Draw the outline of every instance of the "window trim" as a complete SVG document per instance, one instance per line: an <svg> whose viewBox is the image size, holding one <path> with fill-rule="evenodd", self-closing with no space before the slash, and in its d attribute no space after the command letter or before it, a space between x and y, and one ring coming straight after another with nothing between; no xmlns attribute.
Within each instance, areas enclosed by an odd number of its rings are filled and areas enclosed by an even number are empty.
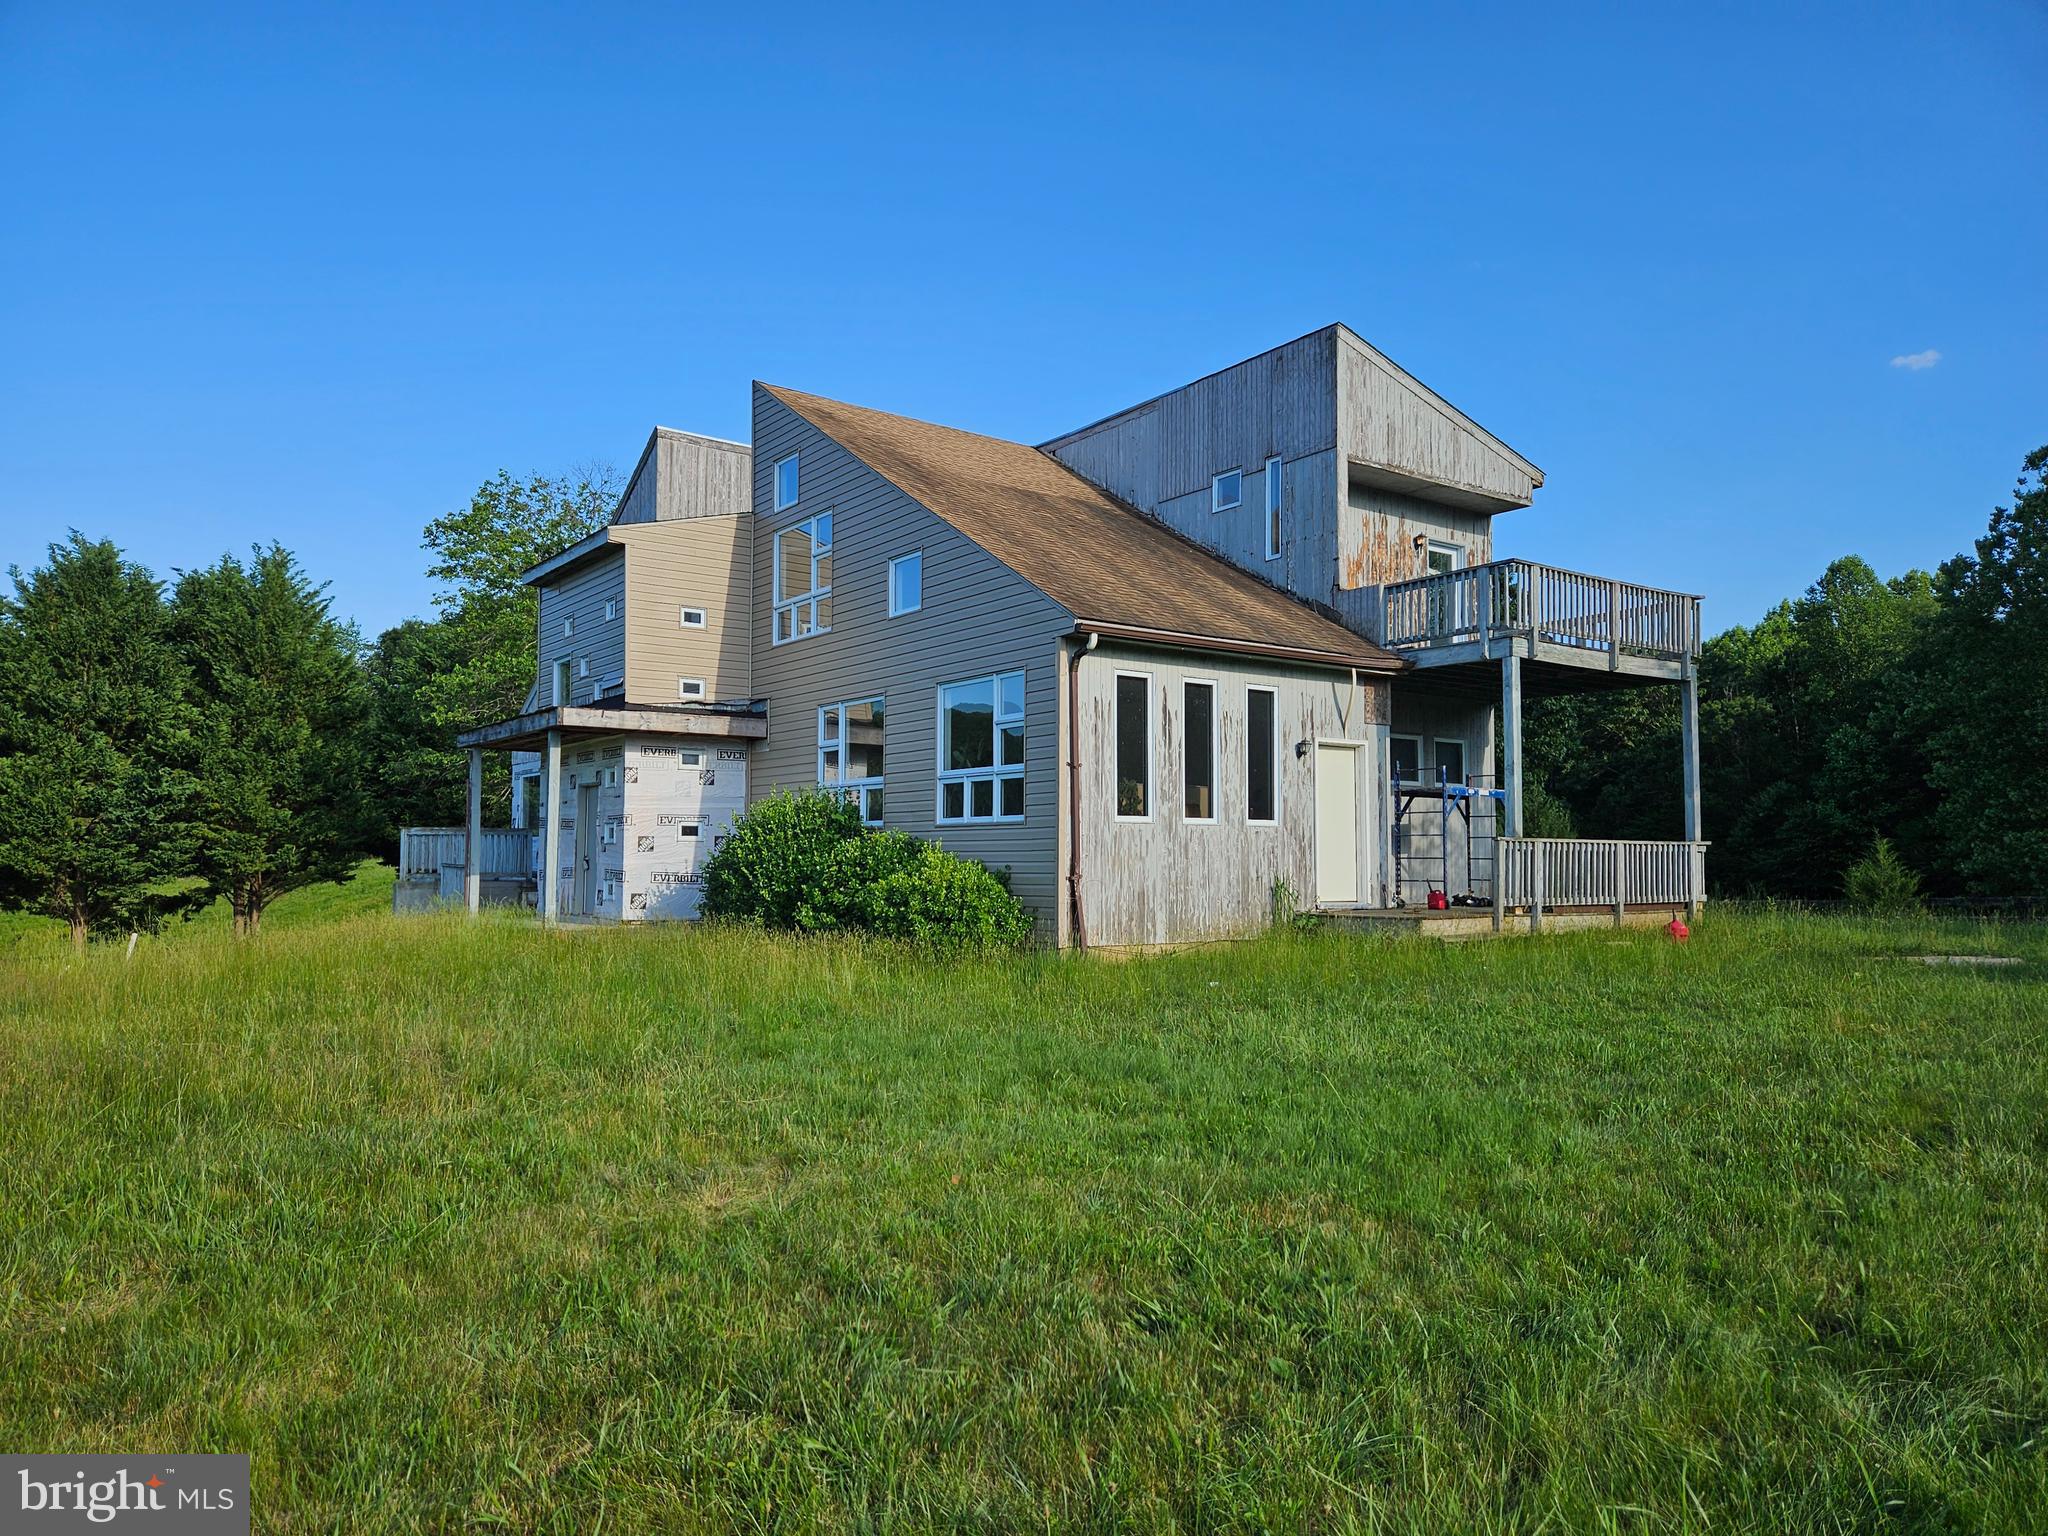
<svg viewBox="0 0 2048 1536"><path fill-rule="evenodd" d="M1462 784L1469 773L1470 759L1468 744L1463 738L1449 737L1432 737L1431 744L1437 767L1441 770L1441 746L1447 743L1454 744L1458 747L1461 764L1466 770L1466 774L1461 774L1457 782Z"/></svg>
<svg viewBox="0 0 2048 1536"><path fill-rule="evenodd" d="M795 506L801 498L800 452L790 454L774 462L772 469L771 496L773 510L779 512ZM795 493L785 500L782 494L782 470L785 465L791 466Z"/></svg>
<svg viewBox="0 0 2048 1536"><path fill-rule="evenodd" d="M1141 825L1153 821L1156 804L1156 744L1152 727L1153 697L1156 680L1154 673L1132 669L1117 669L1113 676L1111 699L1112 747L1111 754L1111 801L1115 822ZM1119 809L1121 718L1117 684L1126 677L1144 680L1146 713L1145 726L1145 813L1129 816Z"/></svg>
<svg viewBox="0 0 2048 1536"><path fill-rule="evenodd" d="M708 624L708 610L700 606L678 605L679 628L688 629L706 629ZM694 620L689 616L696 615Z"/></svg>
<svg viewBox="0 0 2048 1536"><path fill-rule="evenodd" d="M1398 742L1410 742L1414 743L1417 774L1414 780L1396 780L1400 783L1421 785L1429 782L1422 777L1425 758L1423 752L1424 738L1419 734L1390 732L1388 738L1388 755L1389 777L1394 778L1394 744Z"/></svg>
<svg viewBox="0 0 2048 1536"><path fill-rule="evenodd" d="M1281 767L1283 763L1279 707L1279 690L1276 686L1246 685L1246 759L1248 771L1252 746L1250 718L1250 694L1257 693L1267 694L1272 702L1272 727L1270 748L1273 813L1270 818L1258 818L1251 815L1249 770L1246 781L1245 819L1247 826L1264 827L1277 827L1281 824L1282 784Z"/></svg>
<svg viewBox="0 0 2048 1536"><path fill-rule="evenodd" d="M1424 575L1450 574L1468 567L1467 552L1463 546L1452 541L1430 538L1425 542L1424 561ZM1428 565L1429 557L1439 553L1449 554L1453 562L1447 572L1436 572Z"/></svg>
<svg viewBox="0 0 2048 1536"><path fill-rule="evenodd" d="M677 680L677 696L679 701L698 700L708 699L708 681L700 677L679 676ZM689 685L695 685L695 692L689 692Z"/></svg>
<svg viewBox="0 0 2048 1536"><path fill-rule="evenodd" d="M1268 561L1279 559L1281 552L1281 524L1284 490L1283 460L1279 455L1267 459L1265 466L1264 497L1265 501L1265 557Z"/></svg>
<svg viewBox="0 0 2048 1536"><path fill-rule="evenodd" d="M1220 819L1221 783L1220 744L1220 685L1218 679L1211 677L1183 677L1181 681L1181 767L1181 810L1183 823L1190 825L1217 825ZM1189 779L1188 728L1189 711L1187 701L1189 688L1198 686L1208 688L1210 696L1209 746L1209 786L1211 812L1207 817L1187 814L1188 793L1191 786Z"/></svg>
<svg viewBox="0 0 2048 1536"><path fill-rule="evenodd" d="M887 605L889 618L903 616L921 611L922 605L922 548L920 547L888 560L887 566ZM897 602L896 575L898 567L911 560L917 561L918 579L916 601L906 606L899 607Z"/></svg>
<svg viewBox="0 0 2048 1536"><path fill-rule="evenodd" d="M1014 778L1028 788L1030 739L1027 668L1015 668L1000 672L953 679L936 684L934 695L935 824L945 826L986 825L1019 825L1027 820L1028 808L1013 816L1001 813L1001 782ZM971 686L983 682L991 683L993 708L991 746L993 767L951 770L946 767L946 728L944 694L947 689ZM1024 727L1024 761L1014 765L1001 764L1001 728L1008 723ZM991 816L973 816L971 782L984 779L991 781ZM1018 678L1019 708L1013 717L1002 713L1002 679L1009 677ZM944 814L944 790L949 783L962 783L962 815L950 818Z"/></svg>
<svg viewBox="0 0 2048 1536"><path fill-rule="evenodd" d="M1243 503L1243 471L1241 465L1212 474L1212 513L1219 513L1241 507ZM1235 498L1227 503L1222 500L1221 483L1233 475L1237 477L1237 490Z"/></svg>
<svg viewBox="0 0 2048 1536"><path fill-rule="evenodd" d="M832 597L832 585L817 586L820 553L816 525L834 518L830 508L777 529L771 537L771 646L791 644L818 634L830 632L832 625L817 623L818 603ZM783 536L798 529L807 530L811 548L809 580L812 584L805 592L782 597L779 565ZM811 627L798 634L792 617L791 634L785 637L780 634L780 615L807 607L810 611ZM828 558L836 554L836 526L824 545L823 554Z"/></svg>
<svg viewBox="0 0 2048 1536"><path fill-rule="evenodd" d="M845 699L821 706L816 711L818 725L816 779L819 788L830 793L854 792L850 797L858 804L864 826L877 827L883 825L883 816L870 814L868 790L885 790L887 753L886 739L887 725L886 694ZM876 706L883 713L884 753L884 774L880 776L853 778L846 773L850 763L847 710L863 704ZM831 746L839 755L839 778L831 783L825 779L824 756L827 749L824 726L827 716L836 716L838 734Z"/></svg>

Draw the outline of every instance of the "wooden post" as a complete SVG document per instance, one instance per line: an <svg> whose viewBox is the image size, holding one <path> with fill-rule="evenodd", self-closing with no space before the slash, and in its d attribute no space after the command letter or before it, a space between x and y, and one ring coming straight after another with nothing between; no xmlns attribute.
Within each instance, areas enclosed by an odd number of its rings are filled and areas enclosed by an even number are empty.
<svg viewBox="0 0 2048 1536"><path fill-rule="evenodd" d="M1523 759L1520 660L1510 642L1508 653L1502 660L1502 692L1506 835L1512 839L1524 836L1522 788Z"/></svg>
<svg viewBox="0 0 2048 1536"><path fill-rule="evenodd" d="M1610 649L1609 671L1618 671L1622 650L1622 607L1620 595L1620 581L1610 580L1608 584L1609 608L1608 624Z"/></svg>
<svg viewBox="0 0 2048 1536"><path fill-rule="evenodd" d="M1492 921L1493 931L1497 934L1503 930L1505 911L1506 862L1509 856L1508 845L1503 838L1496 836L1494 843L1493 872L1493 904Z"/></svg>
<svg viewBox="0 0 2048 1536"><path fill-rule="evenodd" d="M1623 842L1617 841L1611 844L1613 857L1613 915L1616 928L1624 926L1626 899L1625 877L1626 859L1626 846Z"/></svg>
<svg viewBox="0 0 2048 1536"><path fill-rule="evenodd" d="M1697 844L1701 839L1701 791L1700 774L1697 660L1688 656L1683 664L1681 680L1682 752L1684 836L1688 844ZM1688 850L1688 918L1697 920L1699 899L1703 894L1690 876L1694 861Z"/></svg>
<svg viewBox="0 0 2048 1536"><path fill-rule="evenodd" d="M1547 843L1530 843L1532 858L1531 900L1529 929L1532 933L1541 931L1546 888L1545 870Z"/></svg>
<svg viewBox="0 0 2048 1536"><path fill-rule="evenodd" d="M464 872L465 908L472 917L479 913L481 896L481 839L482 749L473 746L468 753L468 768Z"/></svg>
<svg viewBox="0 0 2048 1536"><path fill-rule="evenodd" d="M546 736L542 777L545 816L540 891L541 918L545 925L555 925L558 915L558 895L556 887L559 873L561 803L561 737L559 729L549 729Z"/></svg>

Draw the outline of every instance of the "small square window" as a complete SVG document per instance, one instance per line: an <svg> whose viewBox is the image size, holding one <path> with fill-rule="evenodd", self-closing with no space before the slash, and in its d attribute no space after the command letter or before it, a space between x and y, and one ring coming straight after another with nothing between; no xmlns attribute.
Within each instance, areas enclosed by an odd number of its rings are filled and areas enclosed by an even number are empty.
<svg viewBox="0 0 2048 1536"><path fill-rule="evenodd" d="M889 616L899 616L921 609L921 551L914 551L889 562Z"/></svg>
<svg viewBox="0 0 2048 1536"><path fill-rule="evenodd" d="M794 505L799 498L799 455L790 455L774 465L774 509L779 511Z"/></svg>
<svg viewBox="0 0 2048 1536"><path fill-rule="evenodd" d="M703 679L693 678L678 678L678 698L687 700L704 698L706 694L706 684Z"/></svg>
<svg viewBox="0 0 2048 1536"><path fill-rule="evenodd" d="M1212 511L1219 512L1234 509L1242 504L1242 469L1234 468L1214 476L1212 480Z"/></svg>
<svg viewBox="0 0 2048 1536"><path fill-rule="evenodd" d="M707 626L707 611L701 608L684 607L679 610L679 627L686 628L701 629Z"/></svg>

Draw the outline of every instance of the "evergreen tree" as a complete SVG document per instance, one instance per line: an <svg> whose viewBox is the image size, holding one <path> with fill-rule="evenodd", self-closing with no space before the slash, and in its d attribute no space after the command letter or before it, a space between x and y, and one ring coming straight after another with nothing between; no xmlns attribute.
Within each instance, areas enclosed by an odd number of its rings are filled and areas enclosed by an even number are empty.
<svg viewBox="0 0 2048 1536"><path fill-rule="evenodd" d="M184 850L180 838L185 782L172 766L187 742L182 672L158 582L107 542L90 542L74 531L67 543L50 546L48 565L26 576L14 568L15 596L0 600L0 905L43 914L67 923L75 946L92 936L151 929L192 899L180 886Z"/></svg>
<svg viewBox="0 0 2048 1536"><path fill-rule="evenodd" d="M229 555L212 568L181 576L172 603L173 631L191 674L197 719L191 763L195 785L195 866L210 893L228 898L237 935L255 934L265 910L277 896L313 882L346 880L365 841L361 749L367 702L352 632L333 620L324 590L305 579L290 554L276 545L254 551L247 565Z"/></svg>

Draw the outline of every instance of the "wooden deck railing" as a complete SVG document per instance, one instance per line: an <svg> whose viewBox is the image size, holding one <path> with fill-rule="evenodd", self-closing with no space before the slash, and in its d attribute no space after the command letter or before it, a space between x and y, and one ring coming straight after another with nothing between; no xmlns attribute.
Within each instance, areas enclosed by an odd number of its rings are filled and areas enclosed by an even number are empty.
<svg viewBox="0 0 2048 1536"><path fill-rule="evenodd" d="M1520 560L1504 560L1387 585L1383 589L1383 644L1394 649L1430 647L1520 636L1609 656L1678 660L1699 654L1699 598Z"/></svg>
<svg viewBox="0 0 2048 1536"><path fill-rule="evenodd" d="M1705 900L1704 866L1707 843L1500 837L1495 840L1495 907L1497 916L1507 908L1528 908L1536 926L1546 908L1613 908L1617 914L1629 906L1665 906L1695 909Z"/></svg>
<svg viewBox="0 0 2048 1536"><path fill-rule="evenodd" d="M458 871L457 886L466 855L464 827L420 827L400 830L399 879L440 879L443 870L452 867ZM533 871L534 832L522 829L486 828L481 834L481 872L485 878L528 877Z"/></svg>

